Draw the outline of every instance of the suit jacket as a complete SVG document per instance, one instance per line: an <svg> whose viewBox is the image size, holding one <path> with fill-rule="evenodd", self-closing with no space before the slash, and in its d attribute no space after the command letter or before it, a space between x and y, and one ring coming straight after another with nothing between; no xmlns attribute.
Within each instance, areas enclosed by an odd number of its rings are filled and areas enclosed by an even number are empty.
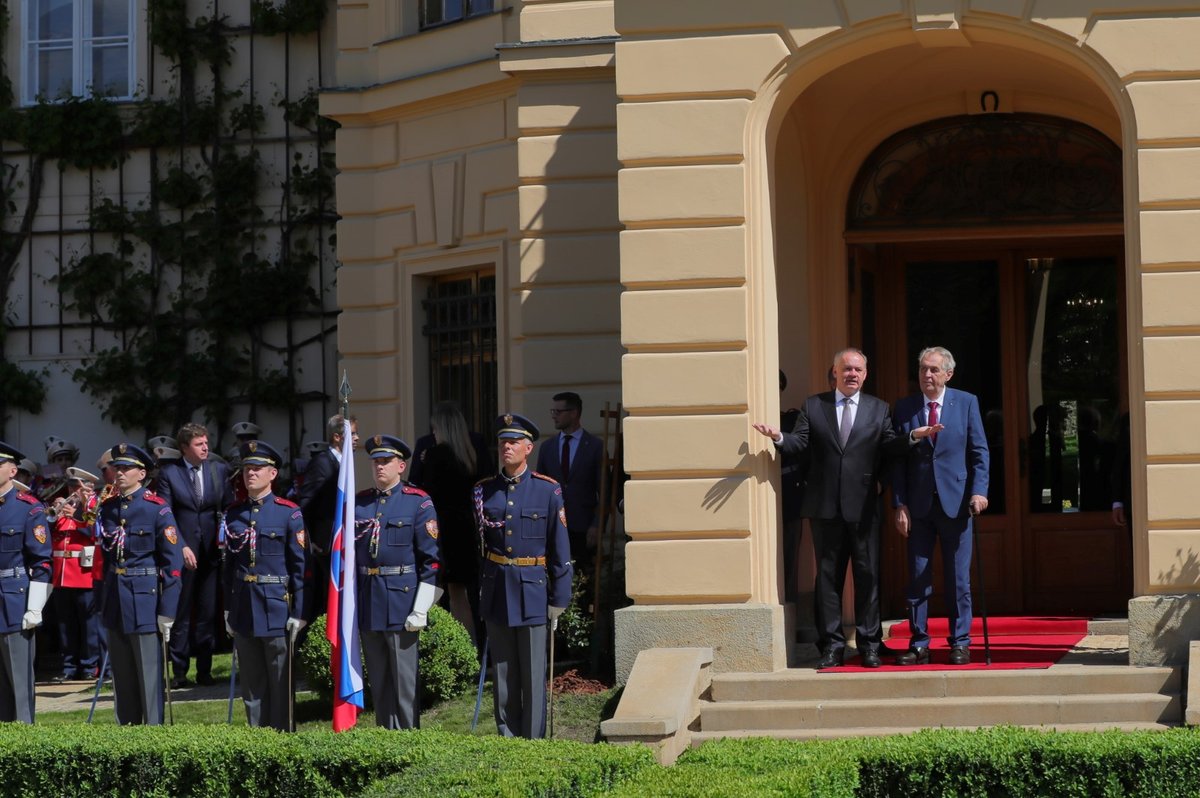
<svg viewBox="0 0 1200 798"><path fill-rule="evenodd" d="M155 485L155 491L171 508L185 544L197 554L215 548L218 525L218 513L233 503L233 493L231 489L228 464L207 460L201 465L204 488L203 498L198 502L192 488L191 471L185 460L174 460L162 464Z"/></svg>
<svg viewBox="0 0 1200 798"><path fill-rule="evenodd" d="M297 492L296 499L308 529L311 545L321 553L328 552L335 511L340 463L327 446L312 457Z"/></svg>
<svg viewBox="0 0 1200 798"><path fill-rule="evenodd" d="M802 517L826 520L840 519L850 524L873 520L877 512L878 502L877 484L884 458L901 455L908 447L907 437L898 436L893 429L887 404L880 399L860 392L853 427L845 449L840 444L836 392L830 391L808 397L801 408L793 431L784 433L779 448L786 454L796 456L807 454L808 462L801 513Z"/></svg>
<svg viewBox="0 0 1200 798"><path fill-rule="evenodd" d="M427 452L437 444L436 436L430 433L419 438L415 443L406 479L411 484L426 490L425 468ZM470 430L469 436L476 455L476 468L472 479L472 483L483 477L494 473L497 469L497 459L489 452L487 440L479 433Z"/></svg>
<svg viewBox="0 0 1200 798"><path fill-rule="evenodd" d="M536 471L557 480L562 488L568 528L580 532L586 531L596 520L603 454L603 442L596 436L582 429L567 480L562 478L561 456L562 434L556 434L542 443L538 453Z"/></svg>
<svg viewBox="0 0 1200 798"><path fill-rule="evenodd" d="M935 494L945 514L952 519L967 516L969 498L973 495L987 496L989 479L989 450L981 418L977 397L967 392L946 388L938 420L946 428L937 434L936 444L925 438L911 448L906 458L897 462L893 470L893 502L895 506L906 505L912 517L927 518L934 507ZM892 417L897 434L905 435L914 428L925 425L923 395L917 395L899 400Z"/></svg>

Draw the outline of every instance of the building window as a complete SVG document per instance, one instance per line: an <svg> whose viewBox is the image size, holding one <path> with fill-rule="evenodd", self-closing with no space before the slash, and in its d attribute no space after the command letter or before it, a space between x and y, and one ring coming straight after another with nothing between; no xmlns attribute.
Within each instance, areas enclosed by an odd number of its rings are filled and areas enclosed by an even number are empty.
<svg viewBox="0 0 1200 798"><path fill-rule="evenodd" d="M420 27L424 29L462 20L469 17L493 12L495 0L420 0Z"/></svg>
<svg viewBox="0 0 1200 798"><path fill-rule="evenodd" d="M23 99L28 105L42 99L54 101L73 96L95 95L129 100L134 94L134 49L133 32L135 0L24 0L24 64Z"/></svg>
<svg viewBox="0 0 1200 798"><path fill-rule="evenodd" d="M458 403L471 429L489 433L497 413L497 391L496 278L493 268L438 277L429 287L423 306L426 322L422 331L427 341L429 372L427 381L430 407L441 401L452 400Z"/></svg>

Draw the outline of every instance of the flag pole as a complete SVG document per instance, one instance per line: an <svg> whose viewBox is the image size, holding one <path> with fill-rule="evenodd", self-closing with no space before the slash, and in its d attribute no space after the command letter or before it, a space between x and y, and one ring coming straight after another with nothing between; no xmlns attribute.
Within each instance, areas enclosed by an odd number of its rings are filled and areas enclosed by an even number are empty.
<svg viewBox="0 0 1200 798"><path fill-rule="evenodd" d="M331 646L331 665L334 688L333 731L341 731L354 726L362 706L363 686L358 637L354 569L354 513L353 508L354 486L352 430L349 418L349 399L352 392L347 371L343 370L339 391L342 420L342 455L339 468L337 522L332 534L330 552L330 588L328 596L326 634Z"/></svg>

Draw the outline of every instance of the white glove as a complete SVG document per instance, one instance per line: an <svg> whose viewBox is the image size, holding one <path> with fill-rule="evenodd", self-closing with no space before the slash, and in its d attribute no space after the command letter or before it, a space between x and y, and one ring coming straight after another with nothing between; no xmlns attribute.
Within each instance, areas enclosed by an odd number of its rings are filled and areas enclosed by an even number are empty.
<svg viewBox="0 0 1200 798"><path fill-rule="evenodd" d="M294 642L296 637L306 624L306 621L298 618L288 617L285 628L289 642Z"/></svg>
<svg viewBox="0 0 1200 798"><path fill-rule="evenodd" d="M234 631L229 622L229 612L227 609L224 613L224 618L225 628L227 632L230 637L234 637L235 635Z"/></svg>
<svg viewBox="0 0 1200 798"><path fill-rule="evenodd" d="M30 581L27 602L27 608L22 620L22 630L32 630L42 624L42 611L48 600L52 587L48 582Z"/></svg>
<svg viewBox="0 0 1200 798"><path fill-rule="evenodd" d="M159 615L161 616L157 616L157 624L159 633L162 635L164 642L168 642L170 639L170 633L173 622L173 618Z"/></svg>
<svg viewBox="0 0 1200 798"><path fill-rule="evenodd" d="M548 609L548 614L552 631L557 631L558 619L562 615L566 608L550 606Z"/></svg>
<svg viewBox="0 0 1200 798"><path fill-rule="evenodd" d="M427 614L435 600L438 588L435 584L421 582L418 587L417 595L414 602L413 610L406 620L405 629L411 632L418 632L427 625Z"/></svg>

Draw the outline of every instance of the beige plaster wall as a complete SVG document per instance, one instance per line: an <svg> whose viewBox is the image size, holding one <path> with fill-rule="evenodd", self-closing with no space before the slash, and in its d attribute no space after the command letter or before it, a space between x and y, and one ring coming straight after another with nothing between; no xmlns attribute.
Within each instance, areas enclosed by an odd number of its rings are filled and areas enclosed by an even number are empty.
<svg viewBox="0 0 1200 798"><path fill-rule="evenodd" d="M429 280L441 274L492 267L496 270L500 407L526 413L549 432L551 395L563 390L577 390L585 399L584 426L601 431L600 406L620 401L620 367L615 108L610 46L593 41L612 34L612 2L497 3L498 12L425 32L416 32L416 4L373 2L340 5L337 88L322 95L322 111L343 123L338 135L341 269L338 276L339 346L355 387L355 409L366 429L394 429L410 439L427 430L422 298ZM532 40L587 37L586 46L522 47Z"/></svg>

